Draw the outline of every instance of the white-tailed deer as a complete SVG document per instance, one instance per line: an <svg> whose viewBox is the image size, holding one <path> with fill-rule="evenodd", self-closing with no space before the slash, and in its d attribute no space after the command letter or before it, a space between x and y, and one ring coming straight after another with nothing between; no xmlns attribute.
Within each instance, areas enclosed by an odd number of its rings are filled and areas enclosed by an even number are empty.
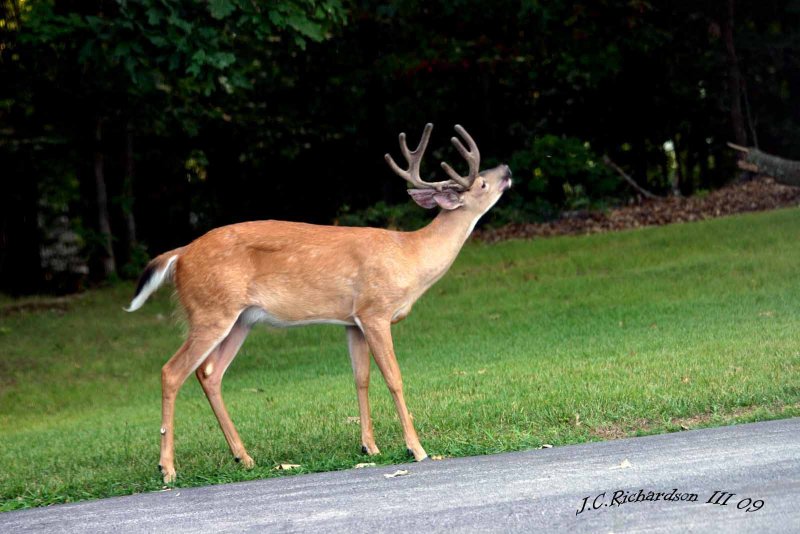
<svg viewBox="0 0 800 534"><path fill-rule="evenodd" d="M407 316L416 300L445 274L480 217L490 209L511 184L511 171L505 164L480 173L480 156L476 144L461 126L454 127L469 146L469 150L454 136L451 141L470 166L467 176L458 175L447 163L441 163L450 180L427 183L420 178L420 164L433 126L427 123L416 151L409 151L404 134L400 134L400 147L409 167L403 171L387 153L385 159L393 171L414 186L408 191L415 202L426 208L441 207L442 211L429 225L417 231L404 232L381 229L326 226L269 220L228 225L211 231L186 246L161 254L149 263L142 274L137 291L127 311L136 311L165 280L172 280L189 323L188 338L162 369L162 417L160 468L167 483L175 480L173 433L174 406L178 390L194 370L236 460L251 468L254 462L247 453L220 395L222 377L254 324L264 322L280 327L321 323L345 325L359 405L363 452L372 455L380 453L374 441L368 397L371 352L393 396L408 450L418 462L428 457L419 441L404 399L401 376L394 352L390 327Z"/></svg>

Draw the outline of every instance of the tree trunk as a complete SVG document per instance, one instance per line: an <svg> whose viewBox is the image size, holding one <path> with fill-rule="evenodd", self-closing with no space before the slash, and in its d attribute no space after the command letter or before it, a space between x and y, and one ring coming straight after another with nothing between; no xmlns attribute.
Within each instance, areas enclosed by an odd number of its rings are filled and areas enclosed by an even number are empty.
<svg viewBox="0 0 800 534"><path fill-rule="evenodd" d="M135 170L134 159L134 131L131 123L129 122L126 129L126 139L124 161L124 173L122 192L122 201L121 205L123 218L123 222L125 226L125 241L123 249L125 255L124 262L129 263L133 258L133 254L137 244L135 219L133 211L134 199L133 186Z"/></svg>
<svg viewBox="0 0 800 534"><path fill-rule="evenodd" d="M772 177L777 182L787 185L796 186L800 186L800 161L789 160L763 152L755 148L749 147L745 147L731 143L728 145L741 154L738 166L744 170Z"/></svg>
<svg viewBox="0 0 800 534"><path fill-rule="evenodd" d="M740 145L746 145L747 141L742 104L742 78L734 42L734 8L735 0L727 0L721 25L722 37L726 50L728 73L728 84L731 124L735 142Z"/></svg>
<svg viewBox="0 0 800 534"><path fill-rule="evenodd" d="M677 138L672 139L673 145L673 150L671 156L673 160L671 164L672 168L671 181L671 194L676 197L682 197L681 188L684 175L680 157L680 149Z"/></svg>
<svg viewBox="0 0 800 534"><path fill-rule="evenodd" d="M104 170L104 158L102 142L103 128L103 118L96 119L95 137L94 172L98 228L101 238L102 249L101 254L103 273L106 278L116 274L116 264L112 244L112 235L108 207L108 198Z"/></svg>

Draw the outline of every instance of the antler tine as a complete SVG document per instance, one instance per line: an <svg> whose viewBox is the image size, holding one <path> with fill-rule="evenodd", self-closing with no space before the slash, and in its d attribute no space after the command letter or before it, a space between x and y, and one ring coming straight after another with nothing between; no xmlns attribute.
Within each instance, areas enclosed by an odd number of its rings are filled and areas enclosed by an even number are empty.
<svg viewBox="0 0 800 534"><path fill-rule="evenodd" d="M425 125L418 147L413 151L409 150L406 140L406 134L402 132L399 136L399 142L401 151L408 164L408 169L404 170L400 168L389 153L384 155L386 161L394 172L401 177L417 188L426 189L435 189L440 190L444 187L453 185L450 181L434 182L427 182L421 179L420 174L420 164L428 143L433 126L431 123Z"/></svg>
<svg viewBox="0 0 800 534"><path fill-rule="evenodd" d="M455 125L455 130L467 143L469 149L468 151L457 137L452 137L451 141L460 154L469 164L469 174L466 176L459 175L450 165L445 162L440 163L442 167L451 179L462 187L468 189L477 177L480 171L480 154L476 143L463 127L459 125Z"/></svg>

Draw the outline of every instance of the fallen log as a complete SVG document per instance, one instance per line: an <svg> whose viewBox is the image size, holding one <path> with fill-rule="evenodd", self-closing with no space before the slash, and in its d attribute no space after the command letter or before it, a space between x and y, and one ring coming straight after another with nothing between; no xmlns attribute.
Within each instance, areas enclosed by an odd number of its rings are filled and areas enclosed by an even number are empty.
<svg viewBox="0 0 800 534"><path fill-rule="evenodd" d="M800 186L800 161L790 160L766 153L754 147L746 147L728 142L728 146L733 149L742 153L743 157L738 160L737 164L739 168L747 171L772 177L776 182L792 186Z"/></svg>

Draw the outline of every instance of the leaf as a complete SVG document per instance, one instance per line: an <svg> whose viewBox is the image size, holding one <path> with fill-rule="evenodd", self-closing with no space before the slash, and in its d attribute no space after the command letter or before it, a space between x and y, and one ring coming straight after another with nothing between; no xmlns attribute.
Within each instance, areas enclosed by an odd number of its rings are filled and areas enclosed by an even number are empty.
<svg viewBox="0 0 800 534"><path fill-rule="evenodd" d="M149 25L158 25L163 18L163 15L160 10L155 7L150 7L146 12L147 17Z"/></svg>
<svg viewBox="0 0 800 534"><path fill-rule="evenodd" d="M166 47L169 43L167 39L162 36L158 35L151 35L147 37L151 43L157 47L161 48Z"/></svg>
<svg viewBox="0 0 800 534"><path fill-rule="evenodd" d="M285 24L285 20L282 14L277 11L270 11L268 15L270 22L279 28L283 28Z"/></svg>
<svg viewBox="0 0 800 534"><path fill-rule="evenodd" d="M208 56L207 63L219 69L223 69L228 66L234 63L236 59L235 55L229 52L217 52Z"/></svg>
<svg viewBox="0 0 800 534"><path fill-rule="evenodd" d="M394 478L402 476L406 476L410 474L408 470L398 470L392 473L385 473L383 476L386 478Z"/></svg>
<svg viewBox="0 0 800 534"><path fill-rule="evenodd" d="M196 63L192 63L186 70L186 73L196 77L200 74L201 70L201 65Z"/></svg>
<svg viewBox="0 0 800 534"><path fill-rule="evenodd" d="M169 17L168 22L169 24L182 30L187 34L191 33L192 29L192 24L185 20L178 17L178 16L174 14Z"/></svg>
<svg viewBox="0 0 800 534"><path fill-rule="evenodd" d="M368 467L372 467L376 465L377 464L373 462L370 462L366 463L359 463L354 466L355 469L360 469Z"/></svg>
<svg viewBox="0 0 800 534"><path fill-rule="evenodd" d="M305 16L301 14L295 14L293 13L286 18L286 24L299 33L315 41L321 41L324 37L324 33L321 25L309 19Z"/></svg>
<svg viewBox="0 0 800 534"><path fill-rule="evenodd" d="M180 58L179 54L175 53L174 53L170 55L169 60L168 66L169 70L173 71L176 70L180 62Z"/></svg>
<svg viewBox="0 0 800 534"><path fill-rule="evenodd" d="M78 62L81 64L86 63L90 58L94 51L95 41L90 39L91 40L87 40L81 48L78 55Z"/></svg>
<svg viewBox="0 0 800 534"><path fill-rule="evenodd" d="M440 455L432 455L434 456L430 456L430 459L434 461L444 460L444 456Z"/></svg>
<svg viewBox="0 0 800 534"><path fill-rule="evenodd" d="M619 465L613 466L610 468L611 470L622 469L627 469L632 467L632 465L629 461L628 459L624 459Z"/></svg>
<svg viewBox="0 0 800 534"><path fill-rule="evenodd" d="M235 5L228 0L209 0L208 9L212 17L218 20L224 19L232 13L235 9Z"/></svg>
<svg viewBox="0 0 800 534"><path fill-rule="evenodd" d="M356 416L348 416L345 421L348 424L353 424L358 423L360 422L360 418Z"/></svg>
<svg viewBox="0 0 800 534"><path fill-rule="evenodd" d="M290 470L299 468L302 465L296 464L283 463L278 465L274 467L273 466L273 470Z"/></svg>

